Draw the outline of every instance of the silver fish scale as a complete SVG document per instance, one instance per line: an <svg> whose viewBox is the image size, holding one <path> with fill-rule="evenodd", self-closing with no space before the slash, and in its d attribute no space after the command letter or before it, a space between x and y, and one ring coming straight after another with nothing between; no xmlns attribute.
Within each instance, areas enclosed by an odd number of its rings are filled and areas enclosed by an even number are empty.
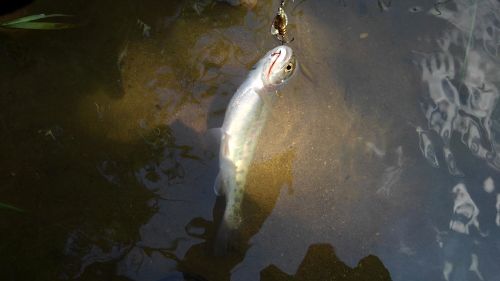
<svg viewBox="0 0 500 281"><path fill-rule="evenodd" d="M255 103L254 109L244 116L234 115L234 117L244 117L237 121L242 124L235 132L229 131L230 136L229 140L230 142L228 151L228 155L220 155L230 162L234 165L234 179L231 180L232 175L226 174L221 170L224 183L229 194L227 194L229 199L227 203L226 214L227 223L236 227L239 223L241 219L239 217L241 204L243 199L244 191L249 167L254 155L258 138L267 118L267 110L260 101ZM254 93L252 99L259 99L258 94Z"/></svg>
<svg viewBox="0 0 500 281"><path fill-rule="evenodd" d="M297 65L296 60L290 47L281 45L270 50L252 69L246 79L238 89L229 103L221 130L222 136L219 157L219 163L220 169L214 186L217 194L224 193L226 201L223 220L219 229L216 240L217 248L222 251L229 239L230 233L238 228L242 222L241 207L244 198L248 172L255 152L259 137L264 127L270 111L276 99L277 90L293 75Z"/></svg>
<svg viewBox="0 0 500 281"><path fill-rule="evenodd" d="M269 109L267 105L264 104L259 95L268 95L270 101L274 101L274 92L268 92L262 87L261 74L263 69L263 65L258 65L249 75L247 79L235 94L231 101L227 111L222 129L223 136L220 157L221 161L225 163L220 171L221 179L225 188L227 202L224 216L226 221L230 227L237 228L241 220L240 213L241 204L243 200L245 185L249 167L254 155L258 138L263 128L267 118Z"/></svg>

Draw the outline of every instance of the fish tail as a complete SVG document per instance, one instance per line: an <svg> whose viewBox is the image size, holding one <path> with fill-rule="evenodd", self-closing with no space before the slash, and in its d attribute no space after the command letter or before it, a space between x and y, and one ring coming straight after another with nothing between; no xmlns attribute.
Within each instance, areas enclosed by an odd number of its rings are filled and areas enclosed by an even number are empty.
<svg viewBox="0 0 500 281"><path fill-rule="evenodd" d="M215 238L215 245L214 252L216 256L223 256L227 254L231 245L234 245L235 241L234 240L238 238L237 231L241 222L241 218L238 213L229 211L231 210L226 209L223 219L220 224L218 231Z"/></svg>
<svg viewBox="0 0 500 281"><path fill-rule="evenodd" d="M214 251L215 256L224 256L227 254L229 246L229 242L232 230L229 225L225 219L223 219L220 225L215 238Z"/></svg>

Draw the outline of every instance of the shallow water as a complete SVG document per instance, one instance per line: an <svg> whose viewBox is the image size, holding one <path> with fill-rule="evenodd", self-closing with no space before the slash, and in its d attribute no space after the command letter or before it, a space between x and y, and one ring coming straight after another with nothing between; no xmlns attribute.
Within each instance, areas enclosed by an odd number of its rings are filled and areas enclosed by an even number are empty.
<svg viewBox="0 0 500 281"><path fill-rule="evenodd" d="M280 1L261 0L253 10L205 0L166 1L123 1L70 1L37 1L18 11L0 17L0 21L36 13L68 13L85 24L77 29L58 31L1 30L0 35L0 128L0 202L20 208L23 212L0 207L0 274L2 280L368 280L500 280L500 206L498 146L498 112L496 108L500 84L500 4L493 0L456 0L436 5L435 1L363 1L297 0L288 4L289 32L302 70L285 86L263 132L249 176L243 208L244 221L229 256L212 256L213 238L223 210L212 189L217 170L217 151L210 148L206 130L222 125L226 105L254 63L278 42L270 34L270 23Z"/></svg>

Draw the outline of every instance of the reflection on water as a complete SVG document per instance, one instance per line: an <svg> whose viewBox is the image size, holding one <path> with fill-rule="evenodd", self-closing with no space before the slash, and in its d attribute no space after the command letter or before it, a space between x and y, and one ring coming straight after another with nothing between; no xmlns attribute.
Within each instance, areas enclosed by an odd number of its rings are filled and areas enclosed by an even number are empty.
<svg viewBox="0 0 500 281"><path fill-rule="evenodd" d="M454 1L457 6L457 11L442 8L440 16L457 26L458 30L448 31L438 42L441 52L429 55L420 62L423 82L428 85L429 94L424 104L424 108L429 128L435 131L441 138L443 145L444 158L452 175L462 176L462 172L458 169L452 152L450 148L453 133L459 133L462 142L476 156L483 159L493 168L499 170L499 158L497 154L495 118L494 114L499 94L497 86L499 80L498 55L496 50L499 46L499 42L496 37L500 18L496 13L500 7L498 3L487 1Z"/></svg>
<svg viewBox="0 0 500 281"><path fill-rule="evenodd" d="M394 161L394 165L387 166L383 172L381 182L377 191L377 193L381 193L386 195L386 196L390 195L391 190L397 183L400 179L403 172L403 153L402 146L398 146L395 151L395 155L396 159Z"/></svg>
<svg viewBox="0 0 500 281"><path fill-rule="evenodd" d="M500 228L500 192L498 195L497 193L497 198L496 207L497 211L496 218L496 222L497 226L499 226Z"/></svg>
<svg viewBox="0 0 500 281"><path fill-rule="evenodd" d="M437 40L439 51L424 55L419 64L422 74L422 79L428 90L424 96L422 104L429 127L439 137L427 142L427 147L441 147L444 160L451 176L466 177L463 181L455 185L451 190L454 195L453 213L449 223L449 231L439 231L438 239L444 259L442 273L445 280L492 280L493 276L498 276L498 271L493 269L488 265L498 262L499 250L498 245L494 251L485 252L485 246L498 244L498 231L492 222L497 215L488 215L493 210L496 172L491 176L487 168L479 166L479 169L460 169L460 164L467 166L465 152L471 153L496 171L500 170L498 148L497 107L499 78L498 33L500 18L498 12L500 4L494 1L469 1L455 0L453 4L440 7L436 16L454 25ZM471 179L478 177L482 182L482 186ZM456 153L461 153L461 162L457 161ZM424 152L426 159L433 158ZM472 180L472 191L469 184ZM479 205L476 200L483 202Z"/></svg>
<svg viewBox="0 0 500 281"><path fill-rule="evenodd" d="M470 235L470 227L474 227L477 232L484 237L488 235L481 233L478 219L479 213L479 209L473 201L464 184L457 184L452 190L455 195L455 199L453 209L453 215L450 221L449 229L456 233L452 235L453 238L444 245L440 245L444 247L445 257L445 261L443 269L443 274L446 280L450 280L451 274L455 274L456 278L451 279L462 278L467 274L466 271L467 265L469 271L473 272L480 280L484 280L478 268L479 264L478 257L471 245L470 237L459 235L461 234ZM461 262L457 262L457 251L460 252L460 250L465 250L458 259ZM453 243L455 243L463 243L464 247ZM463 242L456 242L453 240L460 240ZM463 264L462 261L467 261L467 264ZM454 268L458 264L458 268Z"/></svg>
<svg viewBox="0 0 500 281"><path fill-rule="evenodd" d="M239 280L366 280L366 275L379 280L497 280L500 275L500 215L498 127L500 4L490 0L452 0L435 5L436 1L289 1L287 11L293 50L304 69L283 89L261 138L249 176L243 210L245 219L228 257L213 257L213 239L223 211L212 189L217 170L217 154L208 143L206 130L221 125L227 103L256 60L277 43L268 31L280 1L261 0L251 9L211 0L162 1L77 1L36 1L15 13L20 16L45 12L74 14L88 23L82 28L55 32L1 31L0 136L0 201L27 211L23 213L0 211L0 271L7 280Z"/></svg>

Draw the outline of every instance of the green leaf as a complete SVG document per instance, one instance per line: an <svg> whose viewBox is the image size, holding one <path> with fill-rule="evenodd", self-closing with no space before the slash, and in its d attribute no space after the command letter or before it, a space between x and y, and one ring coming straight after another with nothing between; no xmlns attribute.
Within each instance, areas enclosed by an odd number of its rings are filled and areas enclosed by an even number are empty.
<svg viewBox="0 0 500 281"><path fill-rule="evenodd" d="M77 27L79 25L72 23L45 22L34 22L37 20L49 18L62 17L73 17L72 15L62 14L51 14L47 15L43 14L39 14L37 15L32 15L16 19L8 22L0 23L0 26L6 28L31 29L44 30L48 30L65 29Z"/></svg>
<svg viewBox="0 0 500 281"><path fill-rule="evenodd" d="M28 22L37 20L42 19L54 17L72 17L72 15L62 14L53 14L47 15L43 14L39 14L37 15L32 15L23 17L4 23L1 24L4 25L10 25L19 23L24 22Z"/></svg>
<svg viewBox="0 0 500 281"><path fill-rule="evenodd" d="M22 209L20 209L11 205L3 203L0 202L0 208L7 209L19 212L26 212Z"/></svg>
<svg viewBox="0 0 500 281"><path fill-rule="evenodd" d="M65 23L40 22L24 22L13 25L5 26L11 28L26 29L47 30L52 30L65 29L77 27L77 24Z"/></svg>

